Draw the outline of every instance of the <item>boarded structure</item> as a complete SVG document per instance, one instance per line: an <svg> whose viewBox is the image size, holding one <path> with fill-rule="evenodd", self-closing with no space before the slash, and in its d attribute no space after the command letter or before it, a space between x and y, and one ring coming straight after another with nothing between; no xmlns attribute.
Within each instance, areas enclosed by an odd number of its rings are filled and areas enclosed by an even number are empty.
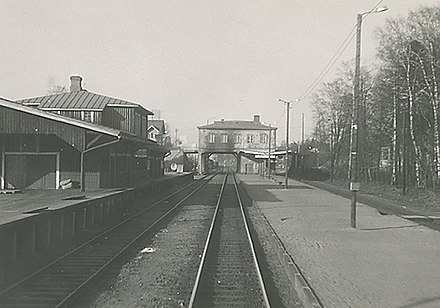
<svg viewBox="0 0 440 308"><path fill-rule="evenodd" d="M148 137L149 139L154 141L161 145L164 145L165 140L166 130L165 121L163 120L152 119L148 121Z"/></svg>
<svg viewBox="0 0 440 308"><path fill-rule="evenodd" d="M192 171L194 166L193 165L188 157L185 152L181 149L172 149L171 151L170 149L170 154L166 156L164 160L165 162L165 171L170 172L190 172Z"/></svg>
<svg viewBox="0 0 440 308"><path fill-rule="evenodd" d="M92 93L81 88L81 80L79 76L72 76L71 92L40 97L13 102L5 99L0 99L0 117L1 189L17 188L58 189L63 181L71 180L80 184L83 191L86 187L92 189L133 186L135 183L163 175L163 160L166 150L156 143L147 139L147 117L151 112L137 104ZM141 150L143 155L136 155Z"/></svg>

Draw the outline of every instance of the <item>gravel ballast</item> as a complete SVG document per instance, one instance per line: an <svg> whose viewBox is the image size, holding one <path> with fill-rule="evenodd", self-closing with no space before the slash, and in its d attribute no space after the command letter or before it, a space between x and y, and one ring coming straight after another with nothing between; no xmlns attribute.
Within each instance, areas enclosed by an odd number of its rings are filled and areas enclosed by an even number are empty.
<svg viewBox="0 0 440 308"><path fill-rule="evenodd" d="M95 300L91 307L187 307L198 268L205 241L214 211L214 206L210 205L184 205L180 212L146 244L144 248L139 251L135 257L123 266L115 282ZM270 235L266 234L261 224L266 223L260 212L248 206L250 220L259 240L259 244L266 257L264 261L268 270L272 286L272 291L277 293L276 307L302 307L290 284L279 258L268 243L271 239Z"/></svg>

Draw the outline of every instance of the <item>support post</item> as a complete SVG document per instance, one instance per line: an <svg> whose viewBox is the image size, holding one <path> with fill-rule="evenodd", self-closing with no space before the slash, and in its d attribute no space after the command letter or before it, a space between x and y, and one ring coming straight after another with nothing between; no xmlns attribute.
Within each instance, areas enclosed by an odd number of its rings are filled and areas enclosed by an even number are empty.
<svg viewBox="0 0 440 308"><path fill-rule="evenodd" d="M269 124L269 139L268 156L268 176L269 180L271 176L271 147L272 137L272 133L271 124Z"/></svg>
<svg viewBox="0 0 440 308"><path fill-rule="evenodd" d="M30 238L31 236L30 243L30 252L33 253L36 251L36 224L37 223L33 222L31 228L31 233Z"/></svg>
<svg viewBox="0 0 440 308"><path fill-rule="evenodd" d="M80 168L80 183L81 191L84 192L85 190L85 165L84 167L85 161L85 152L83 151L81 151Z"/></svg>
<svg viewBox="0 0 440 308"><path fill-rule="evenodd" d="M18 248L17 246L18 238L18 230L16 229L13 231L11 247L12 248L11 255L12 261L14 262L16 261Z"/></svg>
<svg viewBox="0 0 440 308"><path fill-rule="evenodd" d="M407 156L406 145L406 111L403 112L402 123L403 128L402 135L403 133L402 140L402 194L405 195L406 193L406 163L407 159L406 154Z"/></svg>
<svg viewBox="0 0 440 308"><path fill-rule="evenodd" d="M291 102L287 100L286 105L286 150L284 162L285 162L285 189L288 189L288 169L289 171L288 164L288 159L289 141L289 130L290 122L289 124L290 118L289 120L290 112L290 106Z"/></svg>
<svg viewBox="0 0 440 308"><path fill-rule="evenodd" d="M0 136L1 157L1 166L0 185L0 189L6 189L5 178L5 170L6 166L5 161L5 146L4 137L2 136Z"/></svg>
<svg viewBox="0 0 440 308"><path fill-rule="evenodd" d="M357 14L356 43L355 73L354 78L354 94L352 118L351 137L351 146L350 155L351 159L350 182L350 189L352 193L351 200L351 227L356 229L356 212L357 192L360 188L360 184L358 181L358 147L359 125L360 78L360 62L361 40L361 36L362 14Z"/></svg>

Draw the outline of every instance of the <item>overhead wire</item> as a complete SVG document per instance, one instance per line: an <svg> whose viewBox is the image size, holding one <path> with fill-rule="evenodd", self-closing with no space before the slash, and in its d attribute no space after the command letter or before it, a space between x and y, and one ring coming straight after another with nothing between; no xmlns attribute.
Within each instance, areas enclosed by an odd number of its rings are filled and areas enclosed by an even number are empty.
<svg viewBox="0 0 440 308"><path fill-rule="evenodd" d="M310 85L300 97L299 100L302 100L308 96L318 85L325 77L336 63L336 62L348 46L355 36L355 31L357 27L356 23L347 36L336 51L332 57L323 69ZM380 0L371 10L367 12L363 18L364 19L370 15L373 11L379 7L379 6L384 0Z"/></svg>

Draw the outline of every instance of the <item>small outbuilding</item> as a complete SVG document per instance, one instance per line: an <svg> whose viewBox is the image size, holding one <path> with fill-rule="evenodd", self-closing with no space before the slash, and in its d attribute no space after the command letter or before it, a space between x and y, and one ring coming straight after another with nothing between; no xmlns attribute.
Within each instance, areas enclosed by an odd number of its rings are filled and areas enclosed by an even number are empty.
<svg viewBox="0 0 440 308"><path fill-rule="evenodd" d="M171 149L169 155L165 157L165 171L170 172L188 172L192 171L194 166L193 165L188 157L185 152L181 149Z"/></svg>

